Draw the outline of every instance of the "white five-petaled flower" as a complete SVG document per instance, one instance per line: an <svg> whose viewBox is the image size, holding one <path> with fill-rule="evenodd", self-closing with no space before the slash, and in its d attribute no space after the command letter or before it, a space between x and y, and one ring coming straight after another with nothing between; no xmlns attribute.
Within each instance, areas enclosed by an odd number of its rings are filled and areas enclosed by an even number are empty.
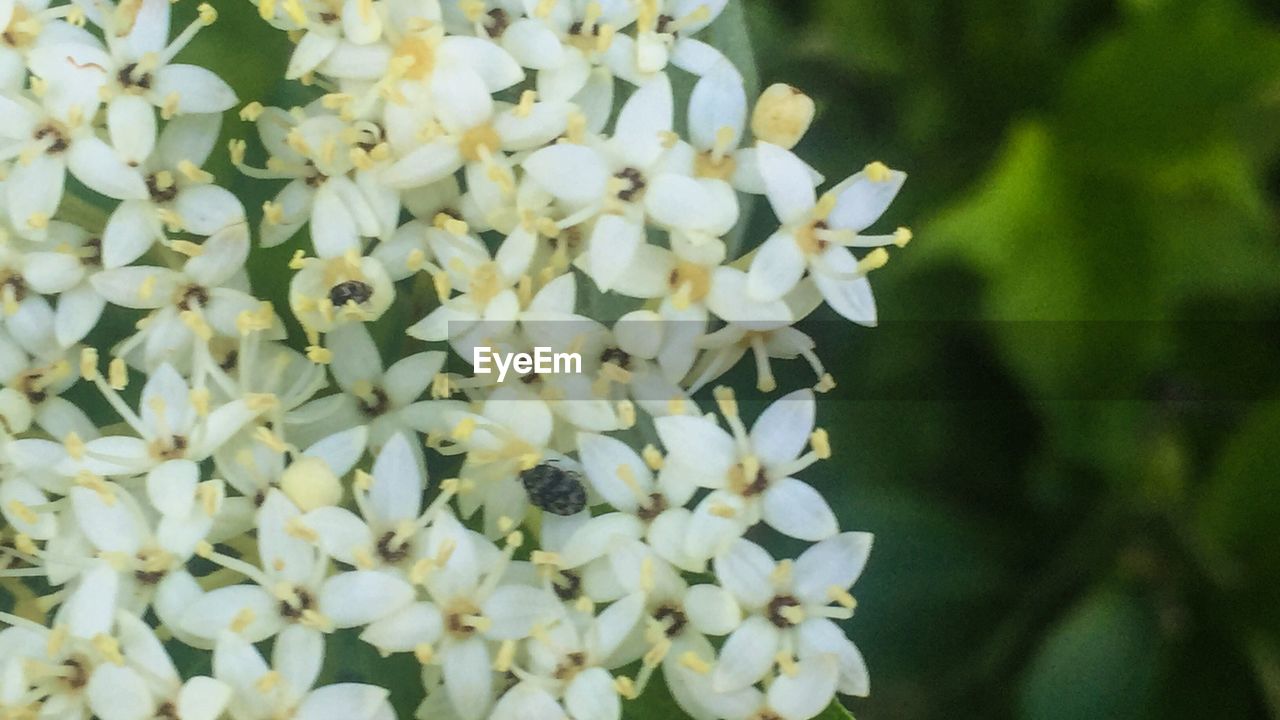
<svg viewBox="0 0 1280 720"><path fill-rule="evenodd" d="M766 194L783 227L762 245L751 264L747 285L750 296L760 301L778 300L793 290L807 271L830 306L847 319L866 325L874 325L878 317L866 273L882 265L887 258L883 245L904 245L910 238L909 230L901 229L889 236L863 236L858 233L873 224L885 211L906 180L906 174L873 162L819 199L810 181L810 168L789 151L762 141L756 153L764 181ZM854 257L848 247L877 248L860 261Z"/></svg>
<svg viewBox="0 0 1280 720"><path fill-rule="evenodd" d="M742 538L715 557L715 572L720 585L731 593L749 615L722 645L711 679L713 691L730 692L745 688L764 678L776 664L782 676L797 677L794 658L802 661L830 656L836 661L837 681L831 688L845 694L865 696L870 689L863 657L832 620L851 618L856 603L848 591L864 569L872 542L871 534L847 531L811 546L794 561L775 562L764 549ZM824 708L831 698L829 694L820 704Z"/></svg>
<svg viewBox="0 0 1280 720"><path fill-rule="evenodd" d="M705 417L671 416L655 419L655 427L668 452L661 472L675 481L713 490L698 502L685 540L685 552L694 557L708 558L760 521L791 537L815 542L834 535L838 530L836 519L825 499L813 488L792 475L829 454L824 431L814 431L815 401L812 391L798 390L774 402L758 417L749 434L738 415L737 404L728 388L717 389L717 398L731 433ZM802 455L809 442L814 448Z"/></svg>
<svg viewBox="0 0 1280 720"><path fill-rule="evenodd" d="M376 686L357 683L341 683L316 687L324 657L323 639L297 626L286 630L275 640L270 665L248 640L230 631L223 632L218 638L213 657L214 676L235 691L228 708L230 715L237 720L275 720L280 717L295 720L394 720L395 714L388 700L389 691Z"/></svg>

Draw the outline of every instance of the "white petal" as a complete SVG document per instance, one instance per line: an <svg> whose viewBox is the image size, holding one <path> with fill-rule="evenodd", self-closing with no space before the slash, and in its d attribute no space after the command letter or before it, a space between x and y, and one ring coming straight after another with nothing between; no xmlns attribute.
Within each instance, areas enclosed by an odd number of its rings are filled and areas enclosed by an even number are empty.
<svg viewBox="0 0 1280 720"><path fill-rule="evenodd" d="M115 501L107 504L98 492L82 487L72 487L70 494L73 510L78 524L88 539L100 550L132 556L140 549L142 541L143 522L129 503L123 501L123 493L110 486Z"/></svg>
<svg viewBox="0 0 1280 720"><path fill-rule="evenodd" d="M55 332L58 343L63 347L70 347L85 337L96 325L101 316L106 300L95 291L91 285L85 284L66 291L59 297L55 320Z"/></svg>
<svg viewBox="0 0 1280 720"><path fill-rule="evenodd" d="M60 611L60 620L66 624L72 636L79 638L92 638L100 634L109 634L113 623L119 587L119 574L105 562L97 562L84 574Z"/></svg>
<svg viewBox="0 0 1280 720"><path fill-rule="evenodd" d="M492 98L477 74L467 67L457 66L439 69L435 74L431 86L437 118L448 132L461 134L484 123L494 114Z"/></svg>
<svg viewBox="0 0 1280 720"><path fill-rule="evenodd" d="M808 541L818 541L834 535L839 529L836 519L825 498L816 490L804 482L789 477L774 481L764 495L763 518L767 524L787 536Z"/></svg>
<svg viewBox="0 0 1280 720"><path fill-rule="evenodd" d="M564 711L556 700L547 690L530 683L520 682L505 692L495 705L489 715L489 720L565 720Z"/></svg>
<svg viewBox="0 0 1280 720"><path fill-rule="evenodd" d="M281 631L276 638L272 652L272 667L281 674L291 690L296 693L306 692L314 685L319 675L324 657L325 641L324 636L316 630L300 625L291 625Z"/></svg>
<svg viewBox="0 0 1280 720"><path fill-rule="evenodd" d="M738 218L738 205L732 188L722 181L693 178L673 173L667 173L658 176L652 180L644 198L645 207L652 221L664 227L694 231L701 231L713 236L723 235L733 227Z"/></svg>
<svg viewBox="0 0 1280 720"><path fill-rule="evenodd" d="M561 614L561 606L557 598L542 588L518 585L505 585L497 588L483 604L483 614L493 622L492 627L485 635L498 640L526 638L535 625L548 625Z"/></svg>
<svg viewBox="0 0 1280 720"><path fill-rule="evenodd" d="M727 321L741 324L749 327L770 329L790 323L795 319L784 301L764 302L753 301L747 289L747 274L726 265L714 269L711 292L707 300L707 306L717 315Z"/></svg>
<svg viewBox="0 0 1280 720"><path fill-rule="evenodd" d="M731 593L717 585L703 584L690 587L685 597L684 605L690 620L698 631L710 635L726 635L738 627L742 620L741 610Z"/></svg>
<svg viewBox="0 0 1280 720"><path fill-rule="evenodd" d="M140 414L143 424L158 434L163 431L169 433L183 433L191 426L195 418L195 412L190 401L190 389L185 379L170 364L164 364L155 370L148 379L143 388L140 403Z"/></svg>
<svg viewBox="0 0 1280 720"><path fill-rule="evenodd" d="M673 117L673 96L669 78L662 72L636 90L623 106L616 121L614 137L620 151L628 162L640 168L649 166L662 151L664 134L672 129Z"/></svg>
<svg viewBox="0 0 1280 720"><path fill-rule="evenodd" d="M150 154L156 143L157 129L154 107L140 96L126 94L114 98L108 105L107 126L111 143L126 162L135 165L141 164Z"/></svg>
<svg viewBox="0 0 1280 720"><path fill-rule="evenodd" d="M179 692L176 703L179 716L184 720L216 720L221 717L232 696L232 689L227 684L209 677L197 676L187 681Z"/></svg>
<svg viewBox="0 0 1280 720"><path fill-rule="evenodd" d="M330 183L324 183L316 193L312 211L310 227L313 247L320 258L337 258L352 249L359 250L359 240L356 222L350 210L338 195Z"/></svg>
<svg viewBox="0 0 1280 720"><path fill-rule="evenodd" d="M375 6L366 5L360 0L346 0L342 6L341 16L343 31L346 38L355 43L363 45L369 44L377 41L381 35L383 27L380 14Z"/></svg>
<svg viewBox="0 0 1280 720"><path fill-rule="evenodd" d="M390 614L407 605L413 600L414 590L406 581L386 573L374 571L355 571L335 575L326 581L320 593L320 611L339 627L353 627L366 624Z"/></svg>
<svg viewBox="0 0 1280 720"><path fill-rule="evenodd" d="M826 655L835 656L838 666L838 689L840 693L865 698L870 692L870 683L866 662L857 647L845 635L838 625L825 618L810 618L801 623L798 629L798 653L801 658Z"/></svg>
<svg viewBox="0 0 1280 720"><path fill-rule="evenodd" d="M717 490L703 498L694 510L684 548L686 555L695 560L703 560L711 558L741 536L753 522L747 515L746 508L740 495L722 490Z"/></svg>
<svg viewBox="0 0 1280 720"><path fill-rule="evenodd" d="M758 458L767 466L777 465L790 462L798 457L807 443L815 422L815 401L812 391L804 389L789 394L772 403L757 419L753 425L750 435L752 446Z"/></svg>
<svg viewBox="0 0 1280 720"><path fill-rule="evenodd" d="M604 668L594 667L579 673L570 684L565 693L565 705L572 717L582 720L616 720L621 717L621 703L611 675Z"/></svg>
<svg viewBox="0 0 1280 720"><path fill-rule="evenodd" d="M161 132L153 161L160 167L177 168L181 161L187 160L198 166L202 166L208 159L217 141L221 124L220 113L185 115L176 117L169 121Z"/></svg>
<svg viewBox="0 0 1280 720"><path fill-rule="evenodd" d="M352 683L338 683L319 688L309 693L295 712L297 720L371 720L389 694L387 690L372 685Z"/></svg>
<svg viewBox="0 0 1280 720"><path fill-rule="evenodd" d="M476 720L486 716L491 699L492 674L489 664L489 653L484 640L475 637L451 644L445 650L442 657L445 688L454 710L464 720Z"/></svg>
<svg viewBox="0 0 1280 720"><path fill-rule="evenodd" d="M178 622L182 630L197 637L209 639L217 638L222 631L228 629L238 618L251 617L249 624L239 630L238 636L249 642L257 642L267 638L281 627L282 621L279 615L279 601L257 585L236 585L216 589L203 594L187 605ZM222 673L217 672L219 679L226 679ZM218 656L215 652L215 668Z"/></svg>
<svg viewBox="0 0 1280 720"><path fill-rule="evenodd" d="M755 543L740 538L715 557L715 572L720 584L746 606L750 608L762 608L771 600L773 593L771 577L776 565L768 552Z"/></svg>
<svg viewBox="0 0 1280 720"><path fill-rule="evenodd" d="M756 155L766 187L766 193L776 215L784 225L790 225L799 221L814 208L817 200L807 166L789 151L766 142L758 142Z"/></svg>
<svg viewBox="0 0 1280 720"><path fill-rule="evenodd" d="M350 471L363 455L367 440L368 428L361 426L327 436L307 448L302 454L307 457L314 457L323 460L336 475L341 476Z"/></svg>
<svg viewBox="0 0 1280 720"><path fill-rule="evenodd" d="M906 180L906 173L891 170L885 178L872 179L867 171L859 172L840 185L836 206L828 217L828 222L833 227L849 229L860 232L876 222L896 197Z"/></svg>
<svg viewBox="0 0 1280 720"><path fill-rule="evenodd" d="M284 77L291 80L296 79L313 70L329 56L337 46L339 41L337 37L320 32L306 32L301 39L291 55Z"/></svg>
<svg viewBox="0 0 1280 720"><path fill-rule="evenodd" d="M258 514L258 545L264 567L268 568L277 576L296 582L309 581L316 558L313 548L303 540L289 533L287 529L290 522L301 515L300 511L282 492L273 489L269 491Z"/></svg>
<svg viewBox="0 0 1280 720"><path fill-rule="evenodd" d="M447 140L437 140L420 146L399 160L382 174L382 181L391 188L406 188L423 186L444 179L464 165L457 143Z"/></svg>
<svg viewBox="0 0 1280 720"><path fill-rule="evenodd" d="M573 534L561 552L561 563L564 568L571 569L585 564L610 552L622 544L642 537L644 532L643 524L633 515L622 513L610 513L592 518Z"/></svg>
<svg viewBox="0 0 1280 720"><path fill-rule="evenodd" d="M85 271L78 258L68 253L39 251L27 253L25 257L25 270L23 274L30 288L38 293L47 294L56 294L67 290L79 283Z"/></svg>
<svg viewBox="0 0 1280 720"><path fill-rule="evenodd" d="M162 237L161 226L155 215L155 207L147 200L127 200L119 205L108 219L102 238L102 261L105 268L116 268L128 265L136 260L149 250L157 238Z"/></svg>
<svg viewBox="0 0 1280 720"><path fill-rule="evenodd" d="M625 512L633 512L641 499L647 499L647 495L653 491L652 473L642 459L626 444L614 438L601 435L582 433L577 438L580 460L591 484L612 506ZM624 467L630 472L628 478L634 485L624 481L620 473Z"/></svg>
<svg viewBox="0 0 1280 720"><path fill-rule="evenodd" d="M19 163L13 166L4 188L9 212L15 224L25 224L28 218L41 217L46 220L52 217L58 206L62 196L65 181L66 165L62 158L40 153L27 164Z"/></svg>
<svg viewBox="0 0 1280 720"><path fill-rule="evenodd" d="M169 303L178 287L182 277L180 273L164 268L141 266L130 266L100 272L91 276L90 281L92 285L108 302L125 307L140 309L153 309Z"/></svg>
<svg viewBox="0 0 1280 720"><path fill-rule="evenodd" d="M556 33L543 23L531 18L521 18L510 25L502 35L501 44L519 64L527 68L542 70L559 67L564 60L564 47Z"/></svg>
<svg viewBox="0 0 1280 720"><path fill-rule="evenodd" d="M129 166L114 149L96 137L81 138L73 143L67 157L68 169L87 187L109 197L122 200L148 198L148 192L141 174L137 169Z"/></svg>
<svg viewBox="0 0 1280 720"><path fill-rule="evenodd" d="M806 258L797 243L795 236L789 232L780 232L773 235L762 244L751 264L748 275L747 289L755 300L765 302L778 300L792 290L802 277L807 266Z"/></svg>
<svg viewBox="0 0 1280 720"><path fill-rule="evenodd" d="M784 672L778 675L768 689L768 705L786 720L809 720L825 710L834 697L837 681L836 663L829 656L818 656L797 662L794 674Z"/></svg>
<svg viewBox="0 0 1280 720"><path fill-rule="evenodd" d="M228 684L237 691L247 696L254 692L253 685L269 671L269 666L250 641L238 634L227 632L218 636L212 659L213 672L217 679Z"/></svg>
<svg viewBox="0 0 1280 720"><path fill-rule="evenodd" d="M378 520L388 526L392 526L401 521L415 519L421 511L421 505L424 483L418 463L410 445L409 436L398 432L383 446L373 466L373 482L368 495L370 509L376 512Z"/></svg>
<svg viewBox="0 0 1280 720"><path fill-rule="evenodd" d="M213 290L216 296L220 289L224 291L237 292L229 288L219 288L243 268L249 252L249 236L247 224L242 223L232 224L213 234L202 245L202 253L189 259L183 267L184 273L198 282ZM243 294L247 298L251 298L247 294Z"/></svg>
<svg viewBox="0 0 1280 720"><path fill-rule="evenodd" d="M738 451L733 436L706 418L691 416L668 416L655 419L654 424L659 437L668 453L682 460L695 461L704 467L706 475L713 476L723 474L737 458Z"/></svg>
<svg viewBox="0 0 1280 720"><path fill-rule="evenodd" d="M178 459L165 462L150 471L147 476L147 492L149 500L156 509L163 514L183 518L189 515L194 505L196 488L199 478L199 467L191 460Z"/></svg>
<svg viewBox="0 0 1280 720"><path fill-rule="evenodd" d="M830 602L828 592L832 587L843 590L852 586L864 568L872 546L873 535L863 532L846 532L814 544L796 559L793 573L795 594L803 602L815 604L826 604Z"/></svg>
<svg viewBox="0 0 1280 720"><path fill-rule="evenodd" d="M152 93L160 102L166 102L176 94L177 100L176 110L177 114L202 113L220 113L233 107L237 101L235 93L227 83L211 71L199 66L171 63L157 70Z"/></svg>
<svg viewBox="0 0 1280 720"><path fill-rule="evenodd" d="M436 49L436 60L439 66L459 65L467 67L478 75L491 94L511 87L524 79L524 72L513 58L498 45L485 39L463 36L449 36L444 39Z"/></svg>
<svg viewBox="0 0 1280 720"><path fill-rule="evenodd" d="M134 17L132 26L123 40L128 59L138 61L145 53L159 53L165 49L170 28L169 2L165 0L142 0Z"/></svg>
<svg viewBox="0 0 1280 720"><path fill-rule="evenodd" d="M375 540L367 525L349 510L336 507L319 507L305 514L302 519L305 526L315 532L319 538L319 545L326 554L339 561L351 565L356 565L356 553L362 550L368 552L373 546Z"/></svg>
<svg viewBox="0 0 1280 720"><path fill-rule="evenodd" d="M813 273L812 277L826 300L837 313L856 323L867 326L876 326L878 319L874 297L869 279L858 276L858 262L846 247L834 245L827 249L821 257L822 270Z"/></svg>
<svg viewBox="0 0 1280 720"><path fill-rule="evenodd" d="M602 292L610 291L617 279L631 269L637 248L644 242L644 231L643 226L619 215L608 214L601 217L596 223L588 243L589 253L585 270Z"/></svg>
<svg viewBox="0 0 1280 720"><path fill-rule="evenodd" d="M441 612L429 602L415 602L394 613L372 623L361 633L360 639L385 652L405 652L414 650L418 645L434 643L439 639L443 626Z"/></svg>
<svg viewBox="0 0 1280 720"><path fill-rule="evenodd" d="M584 146L569 144L559 144L535 152L525 160L523 166L531 178L545 190L555 196L573 204L585 204L602 198L609 174L602 159L596 151Z"/></svg>
<svg viewBox="0 0 1280 720"><path fill-rule="evenodd" d="M711 150L719 145L719 135L726 127L730 132L724 149L735 149L740 142L746 120L747 100L742 75L728 62L719 65L700 79L695 86L689 101L688 120L690 140L694 146L703 151Z"/></svg>
<svg viewBox="0 0 1280 720"><path fill-rule="evenodd" d="M93 671L86 690L89 707L97 717L103 720L144 720L152 717L155 711L154 701L142 676L130 667L103 663Z"/></svg>
<svg viewBox="0 0 1280 720"><path fill-rule="evenodd" d="M231 225L246 222L244 210L240 202L230 191L215 185L198 185L184 188L177 195L174 202L174 208L181 218L187 231L199 235L210 236Z"/></svg>
<svg viewBox="0 0 1280 720"><path fill-rule="evenodd" d="M763 678L773 666L779 643L779 630L768 620L759 616L752 616L730 635L720 650L717 663L712 676L713 688L718 692L731 692L754 684Z"/></svg>

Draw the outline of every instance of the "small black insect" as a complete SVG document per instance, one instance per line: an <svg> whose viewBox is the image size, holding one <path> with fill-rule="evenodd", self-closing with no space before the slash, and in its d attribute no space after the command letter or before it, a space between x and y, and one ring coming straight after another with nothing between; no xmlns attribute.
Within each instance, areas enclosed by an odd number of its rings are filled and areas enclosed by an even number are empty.
<svg viewBox="0 0 1280 720"><path fill-rule="evenodd" d="M553 462L545 462L520 473L520 479L532 504L540 509L557 515L566 516L578 513L586 506L586 493L579 473L562 468Z"/></svg>
<svg viewBox="0 0 1280 720"><path fill-rule="evenodd" d="M335 307L343 307L349 302L353 301L358 304L362 304L371 298L374 289L368 284L357 280L349 280L333 286L329 293L329 298Z"/></svg>

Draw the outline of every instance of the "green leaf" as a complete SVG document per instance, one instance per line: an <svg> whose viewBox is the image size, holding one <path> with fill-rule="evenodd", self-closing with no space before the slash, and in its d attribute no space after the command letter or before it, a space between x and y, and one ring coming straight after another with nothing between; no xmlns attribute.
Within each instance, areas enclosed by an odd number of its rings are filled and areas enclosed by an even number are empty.
<svg viewBox="0 0 1280 720"><path fill-rule="evenodd" d="M1247 417L1222 452L1200 499L1197 526L1204 543L1202 562L1204 569L1227 592L1236 621L1243 627L1265 626L1280 636L1280 620L1276 617L1275 608L1280 602L1280 535L1275 531L1280 525L1280 496L1275 491L1276 473L1280 460L1280 399L1262 405Z"/></svg>
<svg viewBox="0 0 1280 720"><path fill-rule="evenodd" d="M1104 590L1088 598L1072 610L1053 630L1030 665L1019 695L1019 717L1025 720L1071 720L1106 717L1110 720L1125 720L1145 717L1153 692L1158 670L1157 663L1159 643L1154 622L1146 607L1134 598L1116 591Z"/></svg>

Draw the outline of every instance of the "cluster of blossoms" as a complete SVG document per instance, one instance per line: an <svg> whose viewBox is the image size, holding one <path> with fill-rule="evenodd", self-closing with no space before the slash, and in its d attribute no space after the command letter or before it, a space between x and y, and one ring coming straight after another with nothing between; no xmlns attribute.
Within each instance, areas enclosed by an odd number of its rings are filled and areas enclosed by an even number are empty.
<svg viewBox="0 0 1280 720"><path fill-rule="evenodd" d="M906 178L876 162L820 194L821 176L793 153L815 114L812 101L793 87L773 86L751 101L739 70L699 36L728 0L257 0L257 13L296 44L284 75L313 92L314 101L287 109L242 102L216 73L179 61L183 48L217 17L206 3L188 27L172 32L170 0L0 0L0 608L0 719L391 720L387 689L354 681L320 684L331 635L347 632L386 656L410 653L422 667L420 718L612 720L658 676L692 718L809 720L840 694L868 693L866 665L836 621L849 618L872 537L841 530L826 500L796 474L832 454L827 432L815 427L817 396L835 385L796 323L824 304L856 324L876 323L868 277L911 233L868 234ZM731 389L717 386L709 413L693 397L751 353L761 392L776 390L770 360L804 358L818 380L771 403L747 429ZM253 224L241 202L205 170L226 113L237 108L262 145L232 140L230 158L244 175L284 183ZM454 370L482 347L518 352L540 346L580 355L580 372L505 377ZM253 295L246 270L254 248L293 243L287 311ZM737 248L747 199L765 196L779 229L749 253ZM796 558L779 560L744 535L761 525L811 545ZM178 672L178 651L212 653L209 676ZM678 113L672 78L693 87Z"/></svg>

